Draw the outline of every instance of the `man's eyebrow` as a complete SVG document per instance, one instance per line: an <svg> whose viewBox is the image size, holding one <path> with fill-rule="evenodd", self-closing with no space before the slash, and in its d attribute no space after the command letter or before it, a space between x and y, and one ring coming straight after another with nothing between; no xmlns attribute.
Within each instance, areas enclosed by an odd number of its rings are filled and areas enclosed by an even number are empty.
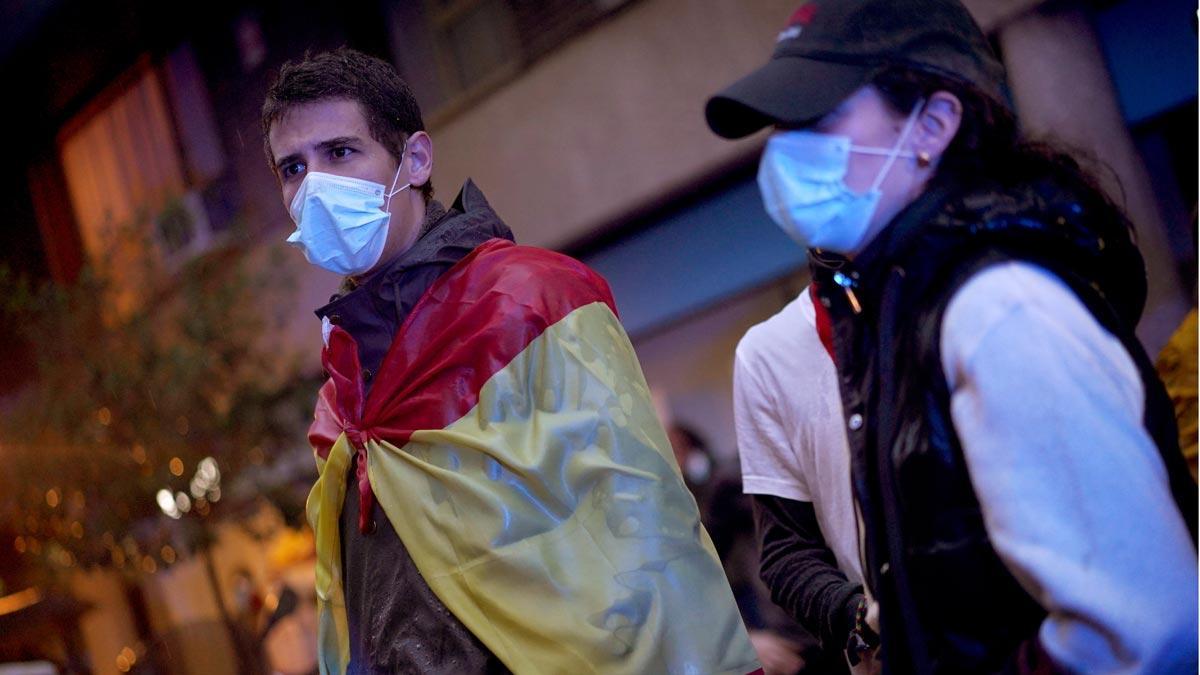
<svg viewBox="0 0 1200 675"><path fill-rule="evenodd" d="M354 136L342 136L322 141L315 146L319 150L325 150L346 145L357 145L362 143L361 138Z"/></svg>
<svg viewBox="0 0 1200 675"><path fill-rule="evenodd" d="M323 151L347 145L360 145L362 142L360 138L356 136L341 136L321 141L314 146L316 150ZM275 169L280 172L285 166L303 159L300 153L292 153L280 159L275 162Z"/></svg>

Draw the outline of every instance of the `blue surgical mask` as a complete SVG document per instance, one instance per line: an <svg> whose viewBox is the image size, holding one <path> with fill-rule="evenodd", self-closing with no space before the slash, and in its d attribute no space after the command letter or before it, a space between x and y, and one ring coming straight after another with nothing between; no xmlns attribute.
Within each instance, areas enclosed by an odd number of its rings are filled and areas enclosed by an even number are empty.
<svg viewBox="0 0 1200 675"><path fill-rule="evenodd" d="M391 189L372 181L318 172L307 173L288 209L297 228L287 239L288 243L301 249L309 263L344 276L361 274L376 266L383 252L389 231L391 197L412 185L394 188L401 172L398 166Z"/></svg>
<svg viewBox="0 0 1200 675"><path fill-rule="evenodd" d="M757 180L767 213L780 228L802 246L847 254L857 252L862 247L881 196L880 187L897 158L916 158L914 153L901 151L919 115L923 102L917 102L893 148L880 148L854 145L848 137L808 131L782 131L769 137L760 165ZM855 193L845 183L851 153L882 155L888 157L869 189L863 193Z"/></svg>

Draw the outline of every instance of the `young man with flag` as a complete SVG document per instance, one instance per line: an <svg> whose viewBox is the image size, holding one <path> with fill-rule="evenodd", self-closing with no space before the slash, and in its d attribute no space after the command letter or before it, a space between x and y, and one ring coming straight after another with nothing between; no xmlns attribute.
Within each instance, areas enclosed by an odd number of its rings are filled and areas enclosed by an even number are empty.
<svg viewBox="0 0 1200 675"><path fill-rule="evenodd" d="M409 88L384 61L345 48L284 66L263 107L263 125L268 155L297 229L288 239L315 265L347 276L341 292L318 311L326 343L321 357L330 379L321 389L311 436L321 471L307 509L317 538L321 673L652 672L747 673L759 668L721 568L676 465L605 281L575 259L520 245L469 180L448 210L432 199L433 145Z"/></svg>

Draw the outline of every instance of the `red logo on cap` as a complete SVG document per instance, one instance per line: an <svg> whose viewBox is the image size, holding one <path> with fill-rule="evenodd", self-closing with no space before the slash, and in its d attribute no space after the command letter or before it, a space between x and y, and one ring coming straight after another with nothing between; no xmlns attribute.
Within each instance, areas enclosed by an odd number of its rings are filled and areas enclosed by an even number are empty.
<svg viewBox="0 0 1200 675"><path fill-rule="evenodd" d="M788 26L806 26L810 24L817 10L817 6L812 3L805 3L796 10L791 16L788 21Z"/></svg>

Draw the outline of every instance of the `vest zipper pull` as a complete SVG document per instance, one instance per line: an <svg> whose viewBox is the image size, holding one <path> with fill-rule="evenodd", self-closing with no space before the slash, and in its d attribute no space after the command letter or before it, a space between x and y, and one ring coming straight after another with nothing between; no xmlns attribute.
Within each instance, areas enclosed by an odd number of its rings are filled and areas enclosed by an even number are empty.
<svg viewBox="0 0 1200 675"><path fill-rule="evenodd" d="M839 271L832 276L835 283L842 287L850 304L852 309L855 314L860 314L862 310L861 306L853 290L855 283L850 277Z"/></svg>

